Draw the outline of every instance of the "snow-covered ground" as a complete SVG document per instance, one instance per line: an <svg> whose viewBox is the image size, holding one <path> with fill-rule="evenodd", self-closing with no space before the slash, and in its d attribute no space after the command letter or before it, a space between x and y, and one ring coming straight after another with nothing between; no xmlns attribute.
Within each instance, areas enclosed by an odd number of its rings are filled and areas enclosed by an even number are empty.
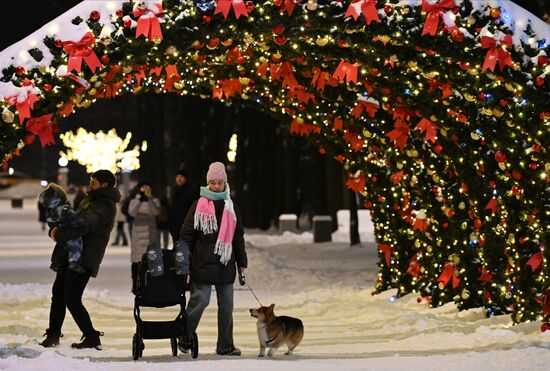
<svg viewBox="0 0 550 371"><path fill-rule="evenodd" d="M540 333L540 322L512 325L509 316L486 318L480 309L459 312L451 303L435 310L416 303L416 296L408 296L394 301L391 292L370 296L376 275L376 252L373 244L350 248L347 243L340 242L313 244L311 234L273 236L250 231L247 235L249 260L247 280L264 306L275 302L276 314L299 317L305 325L305 336L292 357L283 356L280 349L273 359L257 359L258 347L255 322L247 310L259 305L249 290L236 285L234 336L236 345L244 351L242 357L222 357L215 355L216 329L216 310L214 297L199 326L200 354L194 361L189 355L171 356L169 340L145 340L144 357L137 361L131 360L131 340L135 327L132 311L134 298L129 292L129 248L109 247L98 278L92 280L83 297L96 327L105 333L102 351L91 350L79 351L70 348L70 343L78 340L81 335L69 314L66 319L61 345L54 349L44 349L37 344L47 326L51 284L54 274L47 269L52 243L40 230L32 202L26 204L24 210L9 210L7 202L0 201L0 370L241 370L462 370L466 369L513 370L547 370L550 363L550 332ZM178 312L175 308L144 309L144 319L169 319Z"/></svg>

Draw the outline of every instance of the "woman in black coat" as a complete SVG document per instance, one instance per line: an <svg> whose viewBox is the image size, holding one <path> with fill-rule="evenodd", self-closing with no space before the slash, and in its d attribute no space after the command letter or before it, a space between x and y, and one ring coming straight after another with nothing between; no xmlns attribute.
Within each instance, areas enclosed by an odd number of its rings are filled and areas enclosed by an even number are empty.
<svg viewBox="0 0 550 371"><path fill-rule="evenodd" d="M233 286L237 271L244 273L247 266L247 258L244 239L244 232L239 214L231 199L224 165L218 161L210 165L207 175L207 187L201 187L199 200L195 201L188 212L181 230L180 238L190 247L190 285L191 293L187 309L187 316L190 333L195 333L204 310L209 304L212 285L215 285L218 305L218 335L216 351L218 355L240 355L241 351L233 345L233 298L234 290ZM188 348L188 344L180 343L180 347L184 351Z"/></svg>

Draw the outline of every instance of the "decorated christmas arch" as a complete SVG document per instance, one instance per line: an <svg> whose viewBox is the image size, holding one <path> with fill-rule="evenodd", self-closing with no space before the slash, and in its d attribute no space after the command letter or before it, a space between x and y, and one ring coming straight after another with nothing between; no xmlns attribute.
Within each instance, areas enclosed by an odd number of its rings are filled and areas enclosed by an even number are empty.
<svg viewBox="0 0 550 371"><path fill-rule="evenodd" d="M347 185L364 196L364 205L371 210L380 258L376 292L397 287L399 296L417 292L419 300L437 306L453 300L459 308L484 307L487 314L511 313L515 322L549 318L550 309L548 253L544 248L548 231L548 127L550 120L550 90L548 57L549 26L508 1L438 0L355 0L329 1L271 0L257 1L227 0L168 0L162 1L86 1L2 53L0 153L4 165L37 135L43 146L53 142L59 119L104 98L143 92L186 94L259 107L289 125L290 132L309 137L322 152L341 161L349 174Z"/></svg>

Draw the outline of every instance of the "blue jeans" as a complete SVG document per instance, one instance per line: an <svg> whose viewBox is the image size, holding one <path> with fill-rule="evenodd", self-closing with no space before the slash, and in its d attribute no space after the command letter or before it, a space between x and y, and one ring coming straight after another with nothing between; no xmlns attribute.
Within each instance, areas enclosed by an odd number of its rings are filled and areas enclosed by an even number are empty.
<svg viewBox="0 0 550 371"><path fill-rule="evenodd" d="M232 316L234 304L234 289L233 284L226 284L224 285L215 285L218 307L217 320L218 326L217 351L222 351L234 348L233 337L233 318ZM186 310L189 329L190 334L196 331L203 313L206 308L209 304L211 295L212 285L196 283L191 282L190 287L190 298Z"/></svg>

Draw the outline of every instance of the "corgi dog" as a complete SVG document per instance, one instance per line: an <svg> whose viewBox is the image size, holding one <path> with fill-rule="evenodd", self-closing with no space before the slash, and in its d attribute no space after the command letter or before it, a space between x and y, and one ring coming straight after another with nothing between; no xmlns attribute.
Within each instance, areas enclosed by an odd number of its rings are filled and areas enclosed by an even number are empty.
<svg viewBox="0 0 550 371"><path fill-rule="evenodd" d="M257 309L250 309L251 316L257 318L257 327L260 349L258 357L264 357L265 349L269 347L268 356L270 358L281 345L286 344L289 350L284 355L291 355L296 346L301 343L304 333L304 328L301 320L292 317L284 316L275 316L273 309L276 304L272 304L268 307L261 307Z"/></svg>

